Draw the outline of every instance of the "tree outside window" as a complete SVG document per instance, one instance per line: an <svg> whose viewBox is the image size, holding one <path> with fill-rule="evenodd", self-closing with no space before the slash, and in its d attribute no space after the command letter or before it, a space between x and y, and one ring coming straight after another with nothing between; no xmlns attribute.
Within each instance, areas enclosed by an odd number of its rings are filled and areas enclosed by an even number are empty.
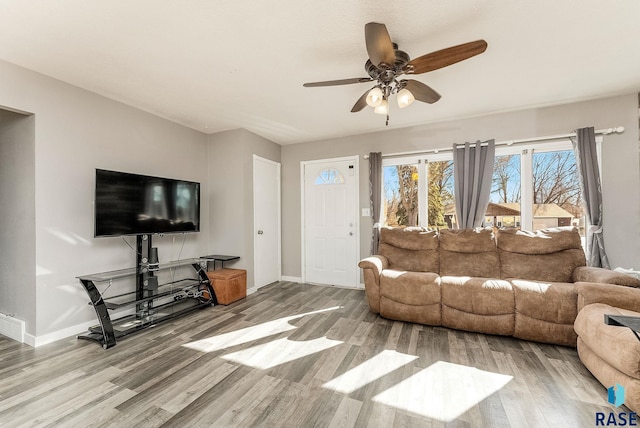
<svg viewBox="0 0 640 428"><path fill-rule="evenodd" d="M416 165L394 165L392 166L384 166L383 171L384 197L384 203L385 225L390 226L418 226L418 170Z"/></svg>
<svg viewBox="0 0 640 428"><path fill-rule="evenodd" d="M430 162L427 164L428 174L428 193L427 206L428 228L448 228L452 227L452 220L455 209L453 179L453 160Z"/></svg>

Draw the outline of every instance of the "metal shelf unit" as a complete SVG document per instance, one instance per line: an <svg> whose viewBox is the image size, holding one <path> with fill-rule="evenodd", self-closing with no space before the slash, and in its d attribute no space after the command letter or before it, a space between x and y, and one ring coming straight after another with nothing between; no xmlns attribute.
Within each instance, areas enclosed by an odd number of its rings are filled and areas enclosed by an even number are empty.
<svg viewBox="0 0 640 428"><path fill-rule="evenodd" d="M138 251L136 267L86 275L78 277L90 298L89 304L94 307L98 320L98 325L92 326L86 334L79 335L77 339L85 339L99 342L106 349L115 346L117 339L200 308L218 303L206 273L207 258L196 258L181 260L150 266L148 259L151 246L151 236L137 236ZM136 291L104 297L96 285L134 276L136 277ZM157 271L192 265L197 277L174 280L158 285ZM109 312L128 308L133 309L135 313L112 319Z"/></svg>

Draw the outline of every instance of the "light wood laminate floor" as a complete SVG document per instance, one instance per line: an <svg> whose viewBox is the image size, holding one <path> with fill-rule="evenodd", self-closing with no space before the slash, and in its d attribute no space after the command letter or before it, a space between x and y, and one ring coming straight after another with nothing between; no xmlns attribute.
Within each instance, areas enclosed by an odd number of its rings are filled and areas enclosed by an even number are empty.
<svg viewBox="0 0 640 428"><path fill-rule="evenodd" d="M96 343L69 338L35 349L0 336L0 426L139 427L257 427L366 426L377 427L595 427L595 413L614 410L606 401L606 391L580 363L575 349L387 320L369 312L363 291L283 282L268 286L233 305L210 307L121 340L114 348L105 351Z"/></svg>

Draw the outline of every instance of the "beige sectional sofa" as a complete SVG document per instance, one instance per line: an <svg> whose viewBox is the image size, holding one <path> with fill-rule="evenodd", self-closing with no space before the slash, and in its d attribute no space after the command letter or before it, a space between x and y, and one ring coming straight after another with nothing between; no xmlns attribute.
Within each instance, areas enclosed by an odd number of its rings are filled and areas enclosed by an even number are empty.
<svg viewBox="0 0 640 428"><path fill-rule="evenodd" d="M627 275L597 268L585 267L585 258L577 228L568 227L542 230L534 233L510 229L494 231L490 229L432 231L421 228L383 228L381 232L379 254L363 259L359 264L363 271L367 299L371 310L386 318L490 334L513 336L521 339L576 347L577 336L574 330L574 322L578 313L580 283L599 284L603 283L640 287L640 281Z"/></svg>

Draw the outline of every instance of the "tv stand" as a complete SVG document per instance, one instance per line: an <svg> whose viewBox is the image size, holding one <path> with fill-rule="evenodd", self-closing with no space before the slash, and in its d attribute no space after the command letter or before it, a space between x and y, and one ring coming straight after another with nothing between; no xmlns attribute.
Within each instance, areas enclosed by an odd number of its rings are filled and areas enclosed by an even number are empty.
<svg viewBox="0 0 640 428"><path fill-rule="evenodd" d="M87 333L76 337L99 342L106 349L115 346L117 339L182 315L191 311L218 303L206 273L207 258L195 258L161 263L149 262L151 247L151 235L139 235L137 239L136 267L132 268L92 274L78 277L90 298L90 303L95 309L99 324L91 327ZM171 279L160 284L157 274L164 270L192 265L198 278ZM136 281L136 290L107 297L102 295L114 281L134 276ZM110 311L128 310L128 314L112 319ZM97 284L107 284L102 293L98 290Z"/></svg>

